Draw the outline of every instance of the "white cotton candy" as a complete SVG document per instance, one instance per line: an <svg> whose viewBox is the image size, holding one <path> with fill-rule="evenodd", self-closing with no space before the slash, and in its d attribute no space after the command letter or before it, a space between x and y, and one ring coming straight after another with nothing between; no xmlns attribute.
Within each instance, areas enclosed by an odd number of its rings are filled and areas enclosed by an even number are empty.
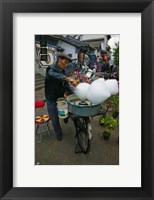
<svg viewBox="0 0 154 200"><path fill-rule="evenodd" d="M118 83L116 79L108 79L110 80L106 80L105 82L111 94L112 95L116 95L119 91L118 87Z"/></svg>
<svg viewBox="0 0 154 200"><path fill-rule="evenodd" d="M94 104L100 104L105 101L105 100L111 96L111 94L108 88L105 83L105 81L100 80L102 81L95 80L97 81L95 81L89 86L87 94L87 99Z"/></svg>
<svg viewBox="0 0 154 200"><path fill-rule="evenodd" d="M98 81L104 83L105 79L103 78L97 78L99 79L95 80L95 82Z"/></svg>
<svg viewBox="0 0 154 200"><path fill-rule="evenodd" d="M85 100L86 98L87 93L89 86L89 84L87 83L81 83L79 84L78 84L75 90L75 94L82 100Z"/></svg>

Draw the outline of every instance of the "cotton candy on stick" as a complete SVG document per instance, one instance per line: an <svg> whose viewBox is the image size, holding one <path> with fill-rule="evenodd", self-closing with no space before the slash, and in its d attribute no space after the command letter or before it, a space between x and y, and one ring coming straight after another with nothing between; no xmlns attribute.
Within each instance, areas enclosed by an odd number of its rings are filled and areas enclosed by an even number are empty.
<svg viewBox="0 0 154 200"><path fill-rule="evenodd" d="M118 83L116 79L110 79L105 81L106 85L108 88L111 94L112 95L116 95L119 91L118 87Z"/></svg>
<svg viewBox="0 0 154 200"><path fill-rule="evenodd" d="M105 81L101 80L99 81L97 80L95 81L89 86L87 94L87 99L94 104L100 104L105 101L105 100L111 96L111 94L106 84L105 85Z"/></svg>
<svg viewBox="0 0 154 200"><path fill-rule="evenodd" d="M82 100L85 100L86 99L87 91L88 93L89 84L87 83L79 83L76 88L75 90L75 94Z"/></svg>

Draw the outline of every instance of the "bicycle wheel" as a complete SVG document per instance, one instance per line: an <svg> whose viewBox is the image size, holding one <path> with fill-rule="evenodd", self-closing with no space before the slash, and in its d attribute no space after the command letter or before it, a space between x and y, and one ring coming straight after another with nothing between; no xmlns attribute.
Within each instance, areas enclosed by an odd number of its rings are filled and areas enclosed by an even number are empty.
<svg viewBox="0 0 154 200"><path fill-rule="evenodd" d="M75 120L76 133L76 137L80 148L82 152L86 154L87 153L90 151L90 147L91 141L89 138L88 131L88 124L90 121L88 117L82 117Z"/></svg>

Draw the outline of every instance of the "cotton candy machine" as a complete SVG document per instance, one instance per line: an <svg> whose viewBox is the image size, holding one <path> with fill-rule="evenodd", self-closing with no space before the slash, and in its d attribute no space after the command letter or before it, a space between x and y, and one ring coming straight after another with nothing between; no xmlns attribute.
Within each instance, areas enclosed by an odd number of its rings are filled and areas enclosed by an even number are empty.
<svg viewBox="0 0 154 200"><path fill-rule="evenodd" d="M91 102L87 100L83 100L85 101L79 99L76 95L72 94L73 95L69 95L66 99L68 104L68 109L70 113L78 116L88 117L89 116L93 116L97 114L101 109L101 104L96 105L91 103Z"/></svg>

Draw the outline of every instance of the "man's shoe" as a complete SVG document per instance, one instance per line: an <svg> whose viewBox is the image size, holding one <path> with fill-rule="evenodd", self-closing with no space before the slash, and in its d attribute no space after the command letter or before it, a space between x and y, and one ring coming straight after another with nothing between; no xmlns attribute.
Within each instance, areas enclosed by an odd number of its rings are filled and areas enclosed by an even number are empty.
<svg viewBox="0 0 154 200"><path fill-rule="evenodd" d="M60 141L62 140L62 134L58 134L57 136L57 140Z"/></svg>

